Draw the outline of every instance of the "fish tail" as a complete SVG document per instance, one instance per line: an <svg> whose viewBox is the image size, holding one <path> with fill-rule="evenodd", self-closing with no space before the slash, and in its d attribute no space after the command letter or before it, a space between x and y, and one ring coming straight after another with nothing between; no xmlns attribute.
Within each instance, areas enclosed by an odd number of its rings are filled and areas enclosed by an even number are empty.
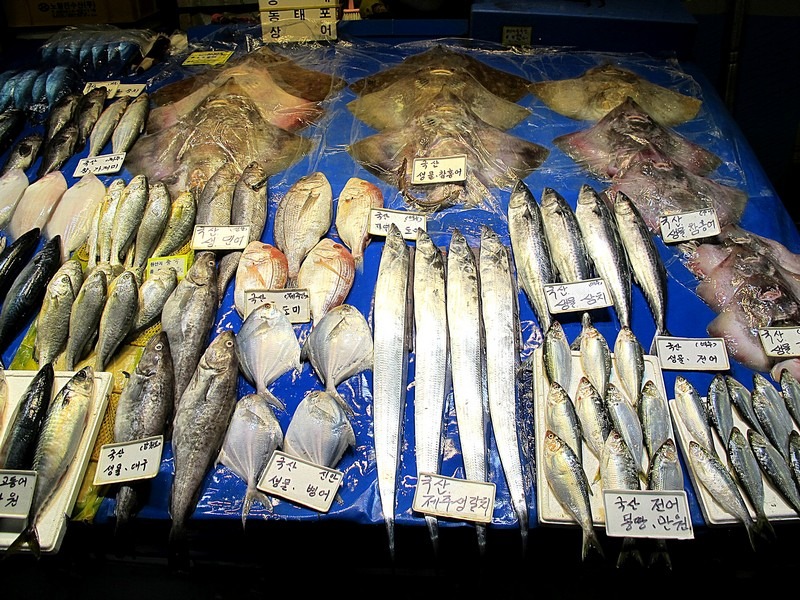
<svg viewBox="0 0 800 600"><path fill-rule="evenodd" d="M264 505L268 510L272 511L272 504L268 496L256 488L254 482L251 487L249 484L244 498L242 512L242 523L243 529L245 528L247 519L251 510L253 503L257 501Z"/></svg>
<svg viewBox="0 0 800 600"><path fill-rule="evenodd" d="M186 571L190 564L186 532L184 524L174 520L170 529L168 543L168 564L171 569L175 571Z"/></svg>
<svg viewBox="0 0 800 600"><path fill-rule="evenodd" d="M582 558L582 560L585 560L588 554L590 548L594 548L602 558L605 558L605 554L600 544L599 538L594 530L593 526L589 525L583 529Z"/></svg>
<svg viewBox="0 0 800 600"><path fill-rule="evenodd" d="M439 534L438 521L435 516L427 515L426 514L425 518L433 548L434 555L438 556L439 546Z"/></svg>
<svg viewBox="0 0 800 600"><path fill-rule="evenodd" d="M271 405L283 411L287 410L286 409L285 404L271 392L265 387L263 390L256 392L260 395Z"/></svg>
<svg viewBox="0 0 800 600"><path fill-rule="evenodd" d="M656 331L652 339L651 344L649 350L649 354L654 356L657 355L657 339L660 337L671 337L672 334L667 330L666 326L660 326Z"/></svg>
<svg viewBox="0 0 800 600"><path fill-rule="evenodd" d="M760 533L762 539L769 541L775 541L777 537L776 533L772 524L769 520L765 513L761 512L757 517L756 526Z"/></svg>
<svg viewBox="0 0 800 600"><path fill-rule="evenodd" d="M479 552L481 556L486 556L486 548L487 540L486 538L487 530L485 525L480 523L476 525L476 531L477 535Z"/></svg>
<svg viewBox="0 0 800 600"><path fill-rule="evenodd" d="M667 547L667 543L665 539L655 538L655 543L656 547L650 555L648 565L651 568L659 564L663 564L667 569L672 570L672 565L670 556Z"/></svg>
<svg viewBox="0 0 800 600"><path fill-rule="evenodd" d="M624 566L632 560L636 562L640 566L644 566L643 560L638 546L636 542L636 538L627 537L622 539L622 545L618 557L616 567L620 568Z"/></svg>
<svg viewBox="0 0 800 600"><path fill-rule="evenodd" d="M26 527L17 537L5 551L4 558L5 558L22 550L23 545L27 544L30 550L38 560L41 556L41 551L38 533L34 524L31 524Z"/></svg>
<svg viewBox="0 0 800 600"><path fill-rule="evenodd" d="M528 540L528 528L527 523L520 519L520 532L521 538L522 552L523 556L527 554Z"/></svg>
<svg viewBox="0 0 800 600"><path fill-rule="evenodd" d="M326 392L330 394L342 408L348 416L352 417L355 413L354 411L339 392L334 387L330 386L330 389L326 389Z"/></svg>
<svg viewBox="0 0 800 600"><path fill-rule="evenodd" d="M395 548L394 525L394 519L391 517L387 517L385 521L387 530L389 549L391 559L394 560L395 556Z"/></svg>
<svg viewBox="0 0 800 600"><path fill-rule="evenodd" d="M364 270L364 260L363 256L359 255L360 256L354 256L355 269L358 274L362 274Z"/></svg>

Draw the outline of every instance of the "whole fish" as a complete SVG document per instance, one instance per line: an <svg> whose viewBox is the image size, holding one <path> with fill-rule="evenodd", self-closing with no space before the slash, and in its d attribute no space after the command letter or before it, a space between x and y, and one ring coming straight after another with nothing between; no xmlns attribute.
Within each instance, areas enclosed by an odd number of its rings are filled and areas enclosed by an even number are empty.
<svg viewBox="0 0 800 600"><path fill-rule="evenodd" d="M700 483L720 506L724 510L745 526L752 548L756 549L756 539L763 535L762 525L753 520L737 485L732 475L716 455L710 452L702 445L694 440L690 440L688 458Z"/></svg>
<svg viewBox="0 0 800 600"><path fill-rule="evenodd" d="M44 139L46 145L51 143L59 132L69 123L74 121L74 117L80 103L82 94L75 92L70 92L61 97L61 99L52 106L47 120Z"/></svg>
<svg viewBox="0 0 800 600"><path fill-rule="evenodd" d="M684 490L684 478L675 443L672 438L667 438L651 457L648 469L647 489L655 491ZM655 548L651 553L648 566L652 567L660 561L670 570L673 566L668 551L666 538L655 538Z"/></svg>
<svg viewBox="0 0 800 600"><path fill-rule="evenodd" d="M605 556L595 531L589 496L591 492L589 484L581 462L569 446L554 433L548 430L545 434L543 446L544 454L544 470L548 485L559 503L564 509L581 528L583 540L581 556L584 561L590 548L594 548L600 555Z"/></svg>
<svg viewBox="0 0 800 600"><path fill-rule="evenodd" d="M235 333L227 328L217 335L202 353L180 398L175 397L176 401L172 432L172 445L174 460L174 477L171 488L169 510L172 521L169 538L173 550L178 550L185 539L186 522L194 511L201 491L201 485L214 460L218 455L236 404L236 384L238 373Z"/></svg>
<svg viewBox="0 0 800 600"><path fill-rule="evenodd" d="M60 237L56 236L45 244L19 273L14 280L8 292L0 310L0 350L5 350L13 340L28 326L28 322L31 317L37 314L41 307L46 291L47 285L60 266Z"/></svg>
<svg viewBox="0 0 800 600"><path fill-rule="evenodd" d="M126 186L123 191L113 217L111 232L110 261L113 264L123 264L128 250L135 242L137 231L144 216L149 197L148 179L142 174L134 176Z"/></svg>
<svg viewBox="0 0 800 600"><path fill-rule="evenodd" d="M756 521L764 530L770 532L774 537L774 531L765 511L764 485L761 468L751 445L746 436L736 426L732 426L726 447L727 457L733 476L748 499L756 515Z"/></svg>
<svg viewBox="0 0 800 600"><path fill-rule="evenodd" d="M96 355L95 370L103 371L128 335L131 329L138 305L138 292L139 288L133 271L125 270L113 280L109 286L107 299L100 318L97 341L95 348Z"/></svg>
<svg viewBox="0 0 800 600"><path fill-rule="evenodd" d="M301 359L309 361L329 394L340 402L347 413L352 413L352 410L337 390L337 386L346 380L366 370L371 370L373 363L373 348L372 333L365 318L357 308L348 304L341 304L328 311L312 329L302 346Z"/></svg>
<svg viewBox="0 0 800 600"><path fill-rule="evenodd" d="M66 261L72 254L86 242L91 226L91 219L95 209L102 201L106 193L106 185L93 173L87 173L81 177L79 181L70 187L64 192L51 214L44 228L44 236L49 239L56 235L62 235L62 260Z"/></svg>
<svg viewBox="0 0 800 600"><path fill-rule="evenodd" d="M266 398L269 403L280 409L285 409L284 404L267 388L285 372L292 370L299 374L302 370L301 357L301 348L293 327L287 316L273 304L266 303L256 307L245 319L239 331L236 335L239 367L245 379L255 387L257 393Z"/></svg>
<svg viewBox="0 0 800 600"><path fill-rule="evenodd" d="M148 185L147 200L142 217L136 230L134 245L134 255L133 266L145 266L152 255L167 225L172 204L172 199L166 185L162 182L156 182Z"/></svg>
<svg viewBox="0 0 800 600"><path fill-rule="evenodd" d="M54 372L52 363L45 363L34 375L25 389L14 412L9 416L7 429L7 433L0 448L0 468L14 470L28 470L32 469L37 444L52 396L54 380Z"/></svg>
<svg viewBox="0 0 800 600"><path fill-rule="evenodd" d="M294 183L279 201L276 211L273 229L275 244L287 257L288 265L288 287L294 287L301 263L310 251L329 230L332 222L333 205L331 185L324 173L318 171L302 177Z"/></svg>
<svg viewBox="0 0 800 600"><path fill-rule="evenodd" d="M338 401L325 391L319 390L312 390L304 396L295 410L287 427L283 442L283 451L290 455L305 459L315 464L335 468L348 448L355 445L355 434L345 412Z"/></svg>
<svg viewBox="0 0 800 600"><path fill-rule="evenodd" d="M588 253L596 274L604 280L611 295L620 326L631 328L631 273L624 247L613 216L604 201L592 187L584 183L580 189L575 213Z"/></svg>
<svg viewBox="0 0 800 600"><path fill-rule="evenodd" d="M175 268L159 269L148 277L139 287L137 308L131 326L131 332L139 332L153 325L159 321L165 303L178 284L178 278Z"/></svg>
<svg viewBox="0 0 800 600"><path fill-rule="evenodd" d="M284 288L288 278L288 263L285 255L278 249L270 244L256 240L249 243L243 251L237 267L234 285L234 305L240 316L244 318L245 310L245 292L249 290L271 290Z"/></svg>
<svg viewBox="0 0 800 600"><path fill-rule="evenodd" d="M674 390L675 406L685 427L693 439L713 455L717 454L706 409L696 389L687 379L679 375L675 379Z"/></svg>
<svg viewBox="0 0 800 600"><path fill-rule="evenodd" d="M481 233L479 268L482 320L485 332L486 374L489 415L497 449L510 494L512 507L518 520L522 538L523 549L527 548L528 518L528 509L517 427L519 417L517 408L518 390L516 385L519 362L519 349L517 291L511 267L510 250L503 245L498 235L487 226L483 226Z"/></svg>
<svg viewBox="0 0 800 600"><path fill-rule="evenodd" d="M487 432L489 418L483 383L485 371L484 351L480 303L479 273L475 256L467 241L458 229L453 229L447 257L446 299L450 343L454 402L466 478L475 481L487 481ZM479 523L476 527L480 553L485 552L485 527Z"/></svg>
<svg viewBox="0 0 800 600"><path fill-rule="evenodd" d="M789 465L796 485L800 488L800 434L797 430L793 430L790 434L789 446Z"/></svg>
<svg viewBox="0 0 800 600"><path fill-rule="evenodd" d="M559 280L564 283L579 281L591 278L592 272L586 248L575 213L564 197L552 188L546 187L542 192L540 209L545 233L553 264Z"/></svg>
<svg viewBox="0 0 800 600"><path fill-rule="evenodd" d="M111 136L112 148L112 153L118 153L127 152L133 145L144 130L149 112L150 102L149 94L146 92L142 92L126 106L124 111L114 129Z"/></svg>
<svg viewBox="0 0 800 600"><path fill-rule="evenodd" d="M5 152L14 140L24 128L26 120L25 113L21 110L13 108L8 108L4 109L0 109L0 151ZM0 99L0 106L2 106L2 99Z"/></svg>
<svg viewBox="0 0 800 600"><path fill-rule="evenodd" d="M76 120L78 124L78 134L76 142L76 150L82 150L85 146L94 127L103 111L108 95L108 88L103 86L93 88L82 96L76 110Z"/></svg>
<svg viewBox="0 0 800 600"><path fill-rule="evenodd" d="M592 454L599 460L602 454L602 447L613 426L605 401L587 377L581 376L575 394L574 403L576 413L579 417L582 436Z"/></svg>
<svg viewBox="0 0 800 600"><path fill-rule="evenodd" d="M346 182L337 199L335 223L337 234L342 241L351 251L358 272L363 271L364 252L371 240L369 229L370 216L372 208L382 208L384 204L383 195L379 187L372 183L357 177L351 177Z"/></svg>
<svg viewBox="0 0 800 600"><path fill-rule="evenodd" d="M129 377L119 396L114 423L114 443L127 442L164 434L173 411L174 401L174 378L171 355L167 338L163 331L154 335L149 339L133 372ZM139 499L150 483L146 481L122 483L117 491L115 508L116 528L124 527L139 509Z"/></svg>
<svg viewBox="0 0 800 600"><path fill-rule="evenodd" d="M40 228L34 228L27 231L18 237L0 253L0 303L5 301L8 291L19 273L30 261L40 241Z"/></svg>
<svg viewBox="0 0 800 600"><path fill-rule="evenodd" d="M754 430L750 429L747 433L749 444L763 473L789 505L791 509L800 515L800 492L787 462L780 450L771 443L767 437Z"/></svg>
<svg viewBox="0 0 800 600"><path fill-rule="evenodd" d="M542 344L544 369L549 382L557 382L565 389L569 389L572 376L572 351L562 326L559 321L553 320L545 333Z"/></svg>
<svg viewBox="0 0 800 600"><path fill-rule="evenodd" d="M26 188L14 211L6 231L10 239L15 239L31 229L37 228L43 231L52 213L62 196L68 189L67 181L61 171L56 171L39 178Z"/></svg>
<svg viewBox="0 0 800 600"><path fill-rule="evenodd" d="M240 175L239 169L234 162L224 162L214 173L205 184L197 199L196 225L207 225L226 226L231 224L231 214L234 191Z"/></svg>
<svg viewBox="0 0 800 600"><path fill-rule="evenodd" d="M793 421L781 395L771 383L760 373L754 372L753 377L753 387L751 399L754 413L762 427L763 433L780 453L784 460L788 460L788 450L789 434L793 427Z"/></svg>
<svg viewBox="0 0 800 600"><path fill-rule="evenodd" d="M725 379L730 397L732 403L740 417L744 420L748 427L755 429L763 434L764 432L760 423L753 409L751 392L739 381L732 376L726 374Z"/></svg>
<svg viewBox="0 0 800 600"><path fill-rule="evenodd" d="M330 309L343 303L351 290L355 276L355 263L350 251L343 245L336 242L332 239L325 237L320 240L308 253L302 263L296 277L297 286L308 290L311 318L314 323L318 322Z"/></svg>
<svg viewBox="0 0 800 600"><path fill-rule="evenodd" d="M441 468L442 433L444 414L449 386L450 373L445 284L445 263L442 253L425 230L418 228L416 242L413 275L414 349L425 349L415 353L414 410L414 427L415 453L417 473L439 473ZM438 551L438 519L432 515L424 515L435 552Z"/></svg>
<svg viewBox="0 0 800 600"><path fill-rule="evenodd" d="M37 528L37 520L50 500L56 493L67 471L74 460L85 429L94 394L94 370L88 365L73 375L53 399L49 406L38 440L33 463L33 470L37 472L37 478L27 526L7 549L6 555L13 553L27 543L30 550L38 557L40 552Z"/></svg>
<svg viewBox="0 0 800 600"><path fill-rule="evenodd" d="M111 139L116 128L128 106L131 102L131 96L123 96L116 99L102 111L93 127L89 136L89 148L88 157L98 156L104 149L107 144Z"/></svg>
<svg viewBox="0 0 800 600"><path fill-rule="evenodd" d="M69 331L69 320L73 303L79 292L83 282L82 264L76 259L69 259L60 266L48 284L36 322L36 334L34 344L34 356L40 366L53 362L65 348Z"/></svg>
<svg viewBox="0 0 800 600"><path fill-rule="evenodd" d="M637 412L642 429L644 444L650 461L652 461L655 454L665 441L673 437L669 407L666 399L652 379L648 379L643 386L640 402L637 407Z"/></svg>
<svg viewBox="0 0 800 600"><path fill-rule="evenodd" d="M242 506L242 524L244 528L252 505L256 500L271 509L272 504L268 496L256 487L274 452L283 446L283 432L280 424L266 398L259 394L247 394L238 401L227 429L221 450L216 460L216 464L223 464L246 482L247 488Z"/></svg>
<svg viewBox="0 0 800 600"><path fill-rule="evenodd" d="M22 168L16 167L4 172L0 179L0 229L4 229L11 220L17 206L25 191L29 185L29 181L27 176Z"/></svg>
<svg viewBox="0 0 800 600"><path fill-rule="evenodd" d="M574 403L565 389L556 382L550 382L545 407L545 427L554 433L572 449L579 461L583 462L582 445L583 435L580 418L577 413Z"/></svg>
<svg viewBox="0 0 800 600"><path fill-rule="evenodd" d="M557 280L545 234L541 212L538 204L530 191L522 181L517 181L509 199L508 212L509 231L513 256L519 282L531 305L539 323L540 329L544 332L548 330L552 319L547 305L544 288L544 284L555 283Z"/></svg>
<svg viewBox="0 0 800 600"><path fill-rule="evenodd" d="M613 427L624 439L635 462L637 472L641 474L643 480L646 480L646 473L643 460L644 446L644 435L642 425L636 411L622 395L613 383L609 383L604 398Z"/></svg>
<svg viewBox="0 0 800 600"><path fill-rule="evenodd" d="M213 252L204 251L196 253L194 262L185 276L178 284L164 304L162 311L161 324L167 335L172 355L175 374L175 403L179 404L183 392L193 375L208 341L215 314L218 306L216 278L216 260Z"/></svg>
<svg viewBox="0 0 800 600"><path fill-rule="evenodd" d="M800 426L800 383L788 369L784 369L780 371L779 381L784 402L789 413L796 424Z"/></svg>
<svg viewBox="0 0 800 600"><path fill-rule="evenodd" d="M611 352L607 341L603 335L593 324L588 312L584 312L582 318L582 327L580 335L580 362L585 375L590 380L601 396L605 397L611 374L612 366Z"/></svg>
<svg viewBox="0 0 800 600"><path fill-rule="evenodd" d="M107 189L107 193L103 200L98 224L97 243L99 262L112 262L113 233L116 214L125 192L127 184L123 178L115 178ZM119 261L115 261L114 264L119 264Z"/></svg>
<svg viewBox="0 0 800 600"><path fill-rule="evenodd" d="M248 226L249 230L247 239L248 243L259 240L263 234L267 216L267 187L268 175L262 164L258 161L252 161L242 172L235 185L233 193L231 209L231 225ZM222 255L219 260L218 277L219 297L221 302L227 286L236 273L243 251L229 251Z"/></svg>
<svg viewBox="0 0 800 600"><path fill-rule="evenodd" d="M41 178L54 171L61 169L64 165L74 154L78 132L78 126L73 120L66 124L57 132L53 138L46 142L42 153L42 157L40 165L37 171L37 177Z"/></svg>
<svg viewBox="0 0 800 600"><path fill-rule="evenodd" d="M4 175L10 171L16 169L26 170L31 167L38 157L43 145L43 137L40 133L34 132L19 139L12 148L0 174Z"/></svg>
<svg viewBox="0 0 800 600"><path fill-rule="evenodd" d="M711 423L724 445L728 445L728 440L734 425L732 404L730 394L724 377L721 373L717 373L711 380L706 397L706 402Z"/></svg>
<svg viewBox="0 0 800 600"><path fill-rule="evenodd" d="M191 238L195 223L196 211L196 202L194 193L188 190L177 194L171 205L168 219L163 232L155 248L152 253L152 257L170 256L182 249Z"/></svg>
<svg viewBox="0 0 800 600"><path fill-rule="evenodd" d="M373 370L373 420L376 466L381 509L387 529L390 554L394 556L394 535L396 479L399 466L403 418L405 409L407 370L407 359L410 315L407 300L410 271L410 250L396 225L392 223L383 246L374 293L373 332L374 365Z"/></svg>
<svg viewBox="0 0 800 600"><path fill-rule="evenodd" d="M645 368L643 348L630 328L622 327L618 333L614 347L614 358L613 365L622 389L635 409L641 398L643 380Z"/></svg>
<svg viewBox="0 0 800 600"><path fill-rule="evenodd" d="M108 294L108 277L105 271L101 269L95 269L86 276L72 305L70 313L68 333L65 351L65 370L74 370L75 366L90 352L97 334L98 328Z"/></svg>

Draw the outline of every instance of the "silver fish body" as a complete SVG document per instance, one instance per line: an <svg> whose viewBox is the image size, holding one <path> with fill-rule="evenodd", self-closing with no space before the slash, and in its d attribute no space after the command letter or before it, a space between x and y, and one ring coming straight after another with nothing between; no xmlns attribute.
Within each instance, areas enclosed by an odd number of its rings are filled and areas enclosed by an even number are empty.
<svg viewBox="0 0 800 600"><path fill-rule="evenodd" d="M616 429L612 429L604 444L603 450L600 461L601 482L604 489L617 490L640 490L639 473L638 468L635 460L623 437Z"/></svg>
<svg viewBox="0 0 800 600"><path fill-rule="evenodd" d="M73 370L77 363L84 358L92 346L106 301L108 290L108 278L106 272L101 269L96 269L87 275L71 307L68 332L65 351L65 366L67 370Z"/></svg>
<svg viewBox="0 0 800 600"><path fill-rule="evenodd" d="M753 409L752 402L752 393L742 383L730 375L726 375L725 379L730 397L732 403L740 417L747 423L748 427L755 429L763 434L764 432L760 423Z"/></svg>
<svg viewBox="0 0 800 600"><path fill-rule="evenodd" d="M687 379L679 375L675 379L675 401L681 420L693 439L700 444L709 452L716 455L716 451L706 409L696 389Z"/></svg>
<svg viewBox="0 0 800 600"><path fill-rule="evenodd" d="M783 369L780 373L780 384L782 395L788 411L796 424L800 425L800 383L788 369Z"/></svg>
<svg viewBox="0 0 800 600"><path fill-rule="evenodd" d="M663 491L672 490L684 490L684 476L678 455L677 448L673 439L668 437L654 453L648 468L647 489Z"/></svg>
<svg viewBox="0 0 800 600"><path fill-rule="evenodd" d="M338 401L325 391L312 389L299 403L287 427L283 442L283 450L288 454L302 458L313 463L333 468L337 465L348 448L355 445L355 434L345 412Z"/></svg>
<svg viewBox="0 0 800 600"><path fill-rule="evenodd" d="M150 100L148 92L143 92L127 105L118 122L115 126L111 135L112 149L112 153L118 153L127 152L133 145L144 130L149 112L149 106Z"/></svg>
<svg viewBox="0 0 800 600"><path fill-rule="evenodd" d="M612 365L611 352L607 341L601 332L591 322L588 312L584 312L582 318L582 327L580 335L580 361L583 371L601 395L605 397L607 388L611 375Z"/></svg>
<svg viewBox="0 0 800 600"><path fill-rule="evenodd" d="M753 376L754 385L751 398L754 412L766 436L785 459L788 459L788 452L789 434L793 427L793 421L781 395L769 381L762 375L756 372Z"/></svg>
<svg viewBox="0 0 800 600"><path fill-rule="evenodd" d="M125 181L121 178L117 178L107 187L107 193L101 204L101 210L98 224L97 241L98 258L100 262L112 262L112 256L113 232L116 213L127 185ZM119 264L118 260L113 264Z"/></svg>
<svg viewBox="0 0 800 600"><path fill-rule="evenodd" d="M144 216L149 197L148 181L144 175L135 175L126 186L122 193L118 206L114 214L111 232L110 262L123 264L128 250L135 242L137 231Z"/></svg>
<svg viewBox="0 0 800 600"><path fill-rule="evenodd" d="M114 101L102 111L91 131L89 138L89 148L88 157L98 156L112 138L114 132L124 113L131 101L130 96L122 96Z"/></svg>
<svg viewBox="0 0 800 600"><path fill-rule="evenodd" d="M735 479L748 499L756 514L756 521L765 523L765 527L771 528L765 510L765 494L761 468L752 447L746 436L737 427L733 425L726 447L727 459Z"/></svg>
<svg viewBox="0 0 800 600"><path fill-rule="evenodd" d="M588 447L598 460L600 459L603 445L613 427L610 414L603 398L592 384L588 378L583 375L579 381L574 400L576 412L580 420L581 426L581 432Z"/></svg>
<svg viewBox="0 0 800 600"><path fill-rule="evenodd" d="M549 382L558 382L563 388L568 389L572 379L572 351L562 326L558 320L552 320L551 324L545 333L542 346L544 368Z"/></svg>
<svg viewBox="0 0 800 600"><path fill-rule="evenodd" d="M227 226L231 224L231 212L235 187L240 175L238 168L233 162L224 162L207 181L197 199L196 225L203 225Z"/></svg>
<svg viewBox="0 0 800 600"><path fill-rule="evenodd" d="M195 196L192 191L187 190L178 194L172 202L168 218L162 234L152 253L152 257L170 256L181 250L191 237L195 223L197 206Z"/></svg>
<svg viewBox="0 0 800 600"><path fill-rule="evenodd" d="M148 186L147 203L137 229L134 242L134 256L133 265L142 267L146 265L166 227L169 218L172 201L168 188L163 182L156 182Z"/></svg>
<svg viewBox="0 0 800 600"><path fill-rule="evenodd" d="M780 451L771 443L767 437L751 429L747 433L748 441L759 464L763 473L779 492L782 497L796 513L800 514L800 492L792 474L791 469Z"/></svg>
<svg viewBox="0 0 800 600"><path fill-rule="evenodd" d="M71 259L63 263L53 276L48 284L36 324L36 337L34 345L35 355L40 365L54 362L66 345L69 331L69 321L72 306L83 282L82 264L76 259Z"/></svg>
<svg viewBox="0 0 800 600"><path fill-rule="evenodd" d="M613 427L624 439L634 459L638 471L642 476L647 477L643 465L644 441L644 435L641 422L636 411L622 395L613 383L609 383L606 390L605 401Z"/></svg>
<svg viewBox="0 0 800 600"><path fill-rule="evenodd" d="M170 267L166 269L160 269L152 274L139 286L137 307L131 326L131 332L139 332L153 325L159 321L165 303L178 284L178 277L175 269Z"/></svg>
<svg viewBox="0 0 800 600"><path fill-rule="evenodd" d="M583 434L580 419L572 400L566 390L556 382L552 382L548 390L545 415L545 427L554 433L570 447L577 457L579 461L583 462L582 449Z"/></svg>
<svg viewBox="0 0 800 600"><path fill-rule="evenodd" d="M133 272L126 270L114 279L109 286L108 297L100 318L96 348L96 370L103 371L108 364L110 359L116 352L131 330L138 304L138 293L139 287Z"/></svg>
<svg viewBox="0 0 800 600"><path fill-rule="evenodd" d="M15 470L32 470L37 443L52 397L53 386L55 377L52 363L45 363L33 376L20 397L16 408L9 416L7 423L7 431L0 447L0 468ZM8 382L3 374L3 380L5 387L5 395L8 396Z"/></svg>
<svg viewBox="0 0 800 600"><path fill-rule="evenodd" d="M94 127L103 111L108 94L108 88L101 86L92 89L82 96L76 110L76 117L78 125L78 135L76 145L76 149L82 150L85 146Z"/></svg>
<svg viewBox="0 0 800 600"><path fill-rule="evenodd" d="M623 391L632 405L636 407L640 401L645 368L643 348L631 329L623 327L618 333L614 347L614 368Z"/></svg>
<svg viewBox="0 0 800 600"><path fill-rule="evenodd" d="M665 441L672 438L671 419L667 400L652 380L648 378L643 387L640 401L637 407L637 412L642 428L644 442L648 457L652 461L655 454Z"/></svg>
<svg viewBox="0 0 800 600"><path fill-rule="evenodd" d="M724 445L726 446L732 430L734 426L733 413L733 408L728 387L726 383L723 375L718 373L711 380L707 394L707 404L710 418L712 425L717 432Z"/></svg>
<svg viewBox="0 0 800 600"><path fill-rule="evenodd" d="M542 193L541 200L541 213L545 232L553 264L560 281L564 283L574 282L588 279L592 277L591 267L579 225L574 211L561 194L551 188L545 188Z"/></svg>

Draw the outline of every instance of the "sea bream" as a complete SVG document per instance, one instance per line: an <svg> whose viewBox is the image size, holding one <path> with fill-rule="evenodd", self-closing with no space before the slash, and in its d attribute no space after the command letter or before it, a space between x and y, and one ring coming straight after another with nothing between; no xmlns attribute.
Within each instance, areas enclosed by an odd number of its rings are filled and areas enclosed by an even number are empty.
<svg viewBox="0 0 800 600"><path fill-rule="evenodd" d="M241 317L245 317L246 305L246 291L255 290L267 290L284 289L288 279L288 262L286 256L277 248L270 244L257 240L253 240L245 247L238 263L234 283L234 306Z"/></svg>
<svg viewBox="0 0 800 600"><path fill-rule="evenodd" d="M369 232L370 215L373 208L382 208L384 204L383 194L379 187L368 181L352 176L345 184L337 198L335 222L337 235L350 250L354 259L357 272L363 271L363 262L364 252L371 239Z"/></svg>
<svg viewBox="0 0 800 600"><path fill-rule="evenodd" d="M297 273L296 284L299 289L308 289L310 310L312 321L316 323L325 316L329 310L342 304L346 299L352 288L355 277L355 263L351 253L346 247L331 238L324 237L308 252Z"/></svg>

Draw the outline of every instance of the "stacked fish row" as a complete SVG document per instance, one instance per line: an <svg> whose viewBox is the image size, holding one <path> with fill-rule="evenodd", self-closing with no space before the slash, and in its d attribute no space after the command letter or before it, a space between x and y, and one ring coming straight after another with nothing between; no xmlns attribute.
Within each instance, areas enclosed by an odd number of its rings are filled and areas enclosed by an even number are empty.
<svg viewBox="0 0 800 600"><path fill-rule="evenodd" d="M40 120L59 100L62 96L78 89L82 86L82 79L78 72L69 66L59 65L51 68L36 68L17 70L8 70L0 73L0 111L16 110L27 117L31 117L36 121Z"/></svg>
<svg viewBox="0 0 800 600"><path fill-rule="evenodd" d="M667 402L657 380L646 368L642 347L630 329L624 327L617 336L612 353L606 340L585 312L579 339L579 357L575 357L559 321L554 321L545 336L541 353L544 378L537 399L537 429L542 432L538 450L541 461L538 472L555 502L545 495L542 487L539 493L539 510L544 519L558 519L557 506L571 520L579 524L583 532L582 555L584 559L591 547L604 554L594 527L602 520L602 495L596 489L629 490L683 490L684 482ZM623 543L618 565L631 558L643 560L631 540ZM651 559L669 559L664 546Z"/></svg>
<svg viewBox="0 0 800 600"><path fill-rule="evenodd" d="M717 522L734 521L744 526L754 550L761 541L770 540L776 534L769 520L795 517L800 514L800 434L798 428L800 421L800 386L789 370L781 370L779 390L758 372L753 374L752 391L732 377L719 374L712 379L706 397L702 397L691 383L679 376L675 383L675 399L672 405L673 413L679 426L680 440L698 491L703 491L704 511Z"/></svg>
<svg viewBox="0 0 800 600"><path fill-rule="evenodd" d="M453 205L479 206L492 196L491 189L508 189L538 168L548 156L547 148L505 132L528 117L531 112L515 103L527 94L527 79L493 67L470 55L438 45L430 50L408 57L399 64L353 82L349 88L360 96L346 106L354 115L380 132L349 144L348 152L367 170L399 189L405 201L413 207L431 212ZM415 178L414 159L451 157L455 155L466 155L466 176L452 182L430 183Z"/></svg>

